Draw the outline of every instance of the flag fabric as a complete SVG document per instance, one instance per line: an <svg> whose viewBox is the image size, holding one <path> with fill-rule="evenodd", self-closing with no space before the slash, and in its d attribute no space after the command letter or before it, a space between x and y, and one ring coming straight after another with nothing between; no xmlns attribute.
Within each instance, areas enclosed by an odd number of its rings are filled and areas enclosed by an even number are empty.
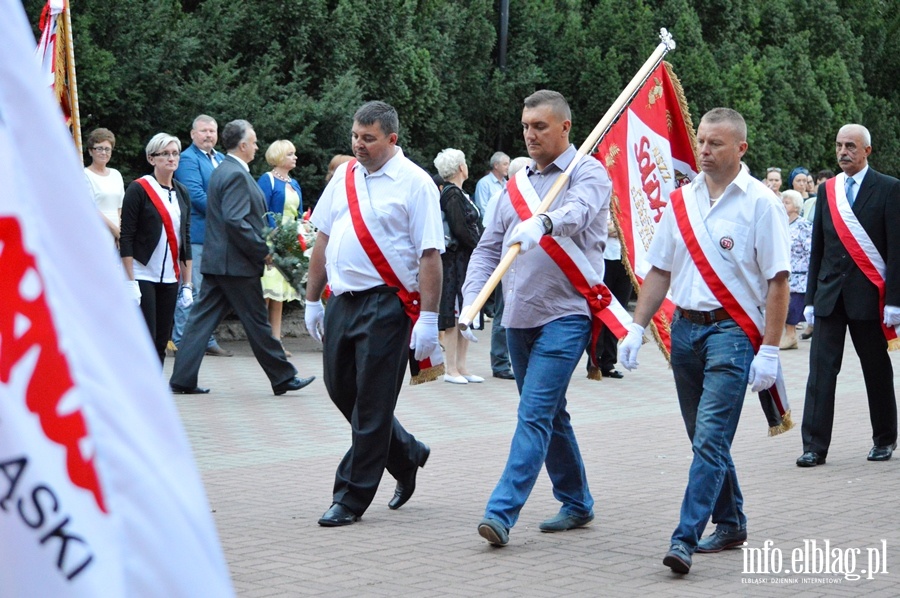
<svg viewBox="0 0 900 598"><path fill-rule="evenodd" d="M141 316L104 249L110 240L94 209L78 159L53 98L41 80L33 56L34 40L19 0L0 0L0 37L5 45L0 57L0 176L6 182L0 196L0 538L0 593L4 596L129 597L234 596L206 497L186 437Z"/></svg>
<svg viewBox="0 0 900 598"><path fill-rule="evenodd" d="M613 184L611 211L622 244L623 262L638 290L651 266L645 257L672 192L692 181L699 171L695 157L696 138L683 90L669 63L663 62L651 74L632 100L629 106L603 139L593 155L605 165ZM761 405L766 416L770 435L780 434L792 427L783 380L780 375L777 386L759 393ZM669 360L671 348L670 328L675 307L668 294L660 309L654 316L649 326L661 350Z"/></svg>
<svg viewBox="0 0 900 598"><path fill-rule="evenodd" d="M52 89L65 117L66 124L71 126L71 103L67 78L66 62L68 58L67 47L67 35L65 29L65 20L60 18L68 8L68 0L48 0L42 12L39 23L41 34L35 53L41 63L41 83Z"/></svg>
<svg viewBox="0 0 900 598"><path fill-rule="evenodd" d="M687 184L697 175L694 132L683 91L669 64L663 62L653 71L625 111L603 139L593 155L605 165L613 184L611 210L622 246L623 262L636 288L640 287L650 267L645 257L657 226L668 203L669 194L677 188ZM669 330L675 307L667 295L660 310L654 316L650 326L660 348L668 359L670 348Z"/></svg>

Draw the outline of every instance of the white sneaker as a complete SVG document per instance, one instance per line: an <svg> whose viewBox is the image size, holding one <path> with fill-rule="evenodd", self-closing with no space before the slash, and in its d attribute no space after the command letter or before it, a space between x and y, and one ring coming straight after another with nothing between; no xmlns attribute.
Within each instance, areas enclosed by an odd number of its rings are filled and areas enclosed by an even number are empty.
<svg viewBox="0 0 900 598"><path fill-rule="evenodd" d="M483 377L475 375L463 375L462 377L469 383L481 383L485 381Z"/></svg>
<svg viewBox="0 0 900 598"><path fill-rule="evenodd" d="M469 382L466 377L462 376L451 376L445 374L443 377L444 381L449 383L456 384L468 384Z"/></svg>

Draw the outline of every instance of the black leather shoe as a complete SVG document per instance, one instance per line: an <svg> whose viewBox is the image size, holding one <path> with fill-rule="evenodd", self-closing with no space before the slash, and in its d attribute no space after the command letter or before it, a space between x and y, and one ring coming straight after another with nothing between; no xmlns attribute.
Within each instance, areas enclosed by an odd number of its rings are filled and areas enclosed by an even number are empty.
<svg viewBox="0 0 900 598"><path fill-rule="evenodd" d="M672 544L669 550L663 560L663 564L669 567L674 573L685 574L689 573L692 563L692 558L685 547L680 544Z"/></svg>
<svg viewBox="0 0 900 598"><path fill-rule="evenodd" d="M416 477L418 469L424 467L430 454L430 448L422 442L422 456L417 468L413 469L409 474L398 480L393 497L388 504L390 509L395 510L399 508L409 500L415 491L416 483Z"/></svg>
<svg viewBox="0 0 900 598"><path fill-rule="evenodd" d="M508 371L502 371L500 372L494 372L492 376L499 379L508 380L514 380L515 378L512 372Z"/></svg>
<svg viewBox="0 0 900 598"><path fill-rule="evenodd" d="M172 383L170 383L170 388L173 393L178 394L208 394L211 390L209 388L197 387L189 388L191 387L186 387Z"/></svg>
<svg viewBox="0 0 900 598"><path fill-rule="evenodd" d="M276 396L281 395L289 391L294 391L299 390L307 386L315 380L315 375L307 378L299 378L295 376L289 380L273 386L273 392Z"/></svg>
<svg viewBox="0 0 900 598"><path fill-rule="evenodd" d="M235 354L231 351L223 348L217 345L212 346L214 347L208 347L205 351L205 355L224 357L231 357Z"/></svg>
<svg viewBox="0 0 900 598"><path fill-rule="evenodd" d="M895 442L894 444L885 446L874 446L870 451L867 457L867 460L872 461L886 461L891 459L893 450L897 447Z"/></svg>
<svg viewBox="0 0 900 598"><path fill-rule="evenodd" d="M323 515L318 521L318 525L326 527L336 527L349 525L359 521L360 517L343 505L339 503L334 503Z"/></svg>
<svg viewBox="0 0 900 598"><path fill-rule="evenodd" d="M796 464L799 467L813 467L825 464L826 458L815 452L808 451L803 453L803 455L797 459Z"/></svg>
<svg viewBox="0 0 900 598"><path fill-rule="evenodd" d="M621 379L624 378L624 374L618 370L612 369L614 370L606 371L602 372L602 376L605 378Z"/></svg>
<svg viewBox="0 0 900 598"><path fill-rule="evenodd" d="M747 533L746 529L724 531L717 528L714 533L701 540L698 544L696 551L698 553L715 553L742 546L747 539Z"/></svg>

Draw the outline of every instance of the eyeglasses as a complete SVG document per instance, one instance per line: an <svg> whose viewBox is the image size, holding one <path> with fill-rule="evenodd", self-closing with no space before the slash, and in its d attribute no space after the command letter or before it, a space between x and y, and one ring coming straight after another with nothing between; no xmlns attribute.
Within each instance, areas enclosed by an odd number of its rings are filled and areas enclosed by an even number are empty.
<svg viewBox="0 0 900 598"><path fill-rule="evenodd" d="M781 168L777 167L769 167L766 172L768 173L775 172L781 173Z"/></svg>
<svg viewBox="0 0 900 598"><path fill-rule="evenodd" d="M94 151L98 153L102 153L111 154L113 150L109 147L100 146L97 146L90 148Z"/></svg>
<svg viewBox="0 0 900 598"><path fill-rule="evenodd" d="M160 152L149 154L153 157L163 157L167 159L170 158L178 158L181 152L175 151L173 152Z"/></svg>

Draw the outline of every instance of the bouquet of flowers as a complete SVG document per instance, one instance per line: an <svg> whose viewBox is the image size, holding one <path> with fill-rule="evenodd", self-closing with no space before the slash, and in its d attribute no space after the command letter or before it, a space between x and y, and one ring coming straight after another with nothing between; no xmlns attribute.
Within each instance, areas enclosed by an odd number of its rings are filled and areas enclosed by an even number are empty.
<svg viewBox="0 0 900 598"><path fill-rule="evenodd" d="M264 232L267 243L273 256L273 265L296 291L300 297L304 297L307 278L308 264L316 236L316 229L309 221L310 212L308 210L300 220L293 220L286 222L282 222L282 213L269 213L276 223L283 223L275 228L265 227Z"/></svg>

